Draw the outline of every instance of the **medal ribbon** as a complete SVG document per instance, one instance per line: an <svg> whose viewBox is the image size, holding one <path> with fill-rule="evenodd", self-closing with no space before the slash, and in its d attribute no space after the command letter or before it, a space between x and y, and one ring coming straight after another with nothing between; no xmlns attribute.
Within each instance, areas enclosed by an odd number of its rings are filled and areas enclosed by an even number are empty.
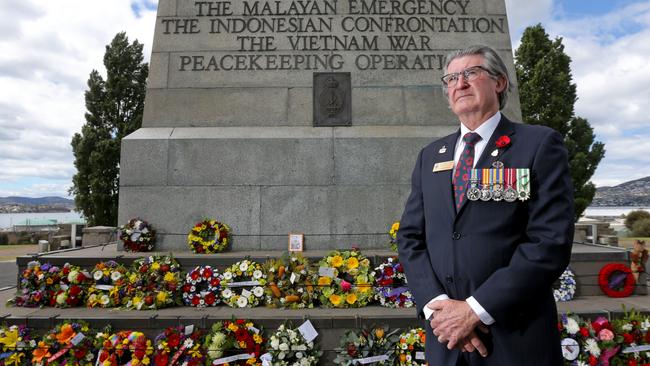
<svg viewBox="0 0 650 366"><path fill-rule="evenodd" d="M471 169L470 172L470 180L471 186L475 186L477 184L478 180L478 169Z"/></svg>
<svg viewBox="0 0 650 366"><path fill-rule="evenodd" d="M505 187L504 186L504 169L502 168L497 168L496 171L497 178L496 179L496 183L500 185L501 188Z"/></svg>
<svg viewBox="0 0 650 366"><path fill-rule="evenodd" d="M489 169L490 173L490 178L489 184L492 191L494 189L494 185L496 178L496 169Z"/></svg>
<svg viewBox="0 0 650 366"><path fill-rule="evenodd" d="M529 184L530 178L529 173L529 169L525 168L521 168L517 169L517 191L520 192L526 192L528 195L530 189Z"/></svg>
<svg viewBox="0 0 650 366"><path fill-rule="evenodd" d="M506 170L505 168L506 173L505 182L506 187L511 187L514 189L515 189L514 185L515 177L515 169L511 168L507 168Z"/></svg>
<svg viewBox="0 0 650 366"><path fill-rule="evenodd" d="M482 180L481 182L482 188L485 188L487 185L489 181L489 177L490 173L489 169L482 169Z"/></svg>

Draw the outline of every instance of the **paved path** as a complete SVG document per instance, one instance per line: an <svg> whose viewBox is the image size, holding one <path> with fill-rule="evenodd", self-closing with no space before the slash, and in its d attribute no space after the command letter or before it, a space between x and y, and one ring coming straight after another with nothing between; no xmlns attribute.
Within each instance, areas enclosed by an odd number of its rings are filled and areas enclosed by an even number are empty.
<svg viewBox="0 0 650 366"><path fill-rule="evenodd" d="M38 251L38 245L10 245L6 246L2 245L0 248L0 288L4 288L10 286L15 286L17 282L17 274L16 257L25 255L29 253L33 253Z"/></svg>

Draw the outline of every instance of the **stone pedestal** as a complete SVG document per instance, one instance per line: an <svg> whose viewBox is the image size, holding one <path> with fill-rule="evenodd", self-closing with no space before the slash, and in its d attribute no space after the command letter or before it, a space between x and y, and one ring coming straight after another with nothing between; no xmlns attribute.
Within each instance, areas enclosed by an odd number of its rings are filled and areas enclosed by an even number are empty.
<svg viewBox="0 0 650 366"><path fill-rule="evenodd" d="M87 227L82 230L83 234L82 239L82 246L98 245L107 244L117 240L116 227L100 226L96 226L94 227Z"/></svg>

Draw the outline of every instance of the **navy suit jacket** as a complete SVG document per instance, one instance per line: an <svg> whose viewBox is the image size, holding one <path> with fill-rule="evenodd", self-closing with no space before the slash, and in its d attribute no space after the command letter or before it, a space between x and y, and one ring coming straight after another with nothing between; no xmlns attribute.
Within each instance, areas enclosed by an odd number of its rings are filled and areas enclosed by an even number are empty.
<svg viewBox="0 0 650 366"><path fill-rule="evenodd" d="M471 365L562 365L557 325L557 312L552 292L552 285L569 263L574 230L573 190L568 169L567 152L560 134L547 127L513 123L503 116L474 168L491 168L493 161L501 161L505 168L529 168L531 197L526 201L465 201L457 213L454 207L451 170L432 172L433 164L452 160L460 131L435 141L421 150L412 175L412 189L405 206L397 236L400 260L404 267L409 286L416 300L418 316L423 317L422 308L437 295L446 294L452 299L463 300L472 295L495 320L488 335L481 336L489 351L488 357L483 359L476 351L469 356ZM429 324L425 321L427 329L426 356L430 365L451 366L456 364L460 351L448 351L433 335ZM512 142L500 150L497 157L492 156L496 140L505 134Z"/></svg>

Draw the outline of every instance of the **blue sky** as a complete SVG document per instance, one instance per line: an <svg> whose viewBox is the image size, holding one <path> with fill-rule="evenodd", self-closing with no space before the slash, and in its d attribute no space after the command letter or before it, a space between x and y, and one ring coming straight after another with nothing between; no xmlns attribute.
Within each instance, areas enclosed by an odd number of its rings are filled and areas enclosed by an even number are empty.
<svg viewBox="0 0 650 366"><path fill-rule="evenodd" d="M145 45L144 53L147 60L150 56L157 0L60 0L54 1L14 0L0 2L0 196L17 195L36 197L49 195L66 196L75 172L70 142L73 134L80 131L85 110L83 96L90 71L96 69L103 73L102 59L105 45L120 31L126 31L131 40L137 39ZM579 98L576 104L576 114L589 120L594 128L598 139L606 144L606 156L593 178L597 186L613 185L650 175L650 135L646 108L650 101L650 69L647 65L650 58L650 1L619 0L615 1L595 0L506 0L513 47L517 47L525 26L542 23L551 37L561 36L572 61L572 70Z"/></svg>

